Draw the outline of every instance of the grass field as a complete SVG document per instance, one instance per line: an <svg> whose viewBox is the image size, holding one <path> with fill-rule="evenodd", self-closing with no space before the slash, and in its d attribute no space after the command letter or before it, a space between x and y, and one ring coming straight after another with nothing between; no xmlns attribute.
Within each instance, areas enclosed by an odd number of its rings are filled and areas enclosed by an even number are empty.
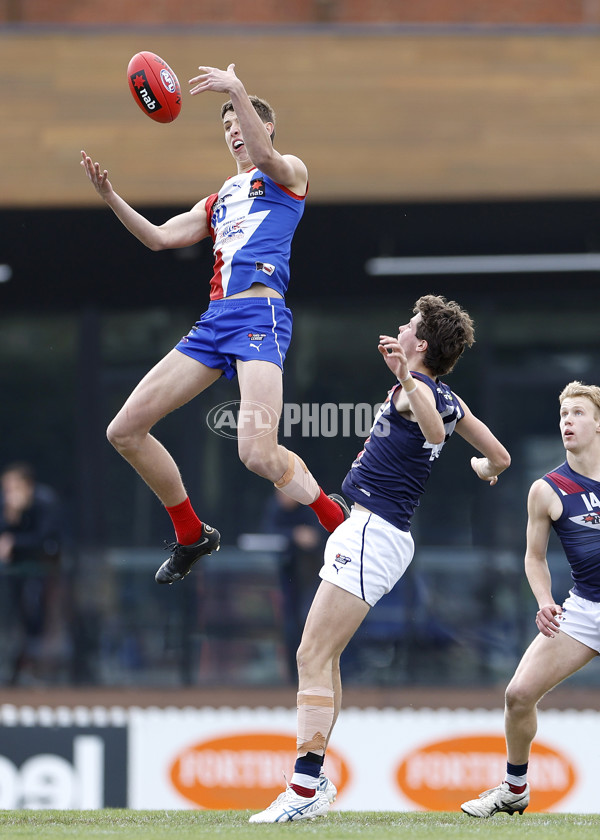
<svg viewBox="0 0 600 840"><path fill-rule="evenodd" d="M488 820L476 820L459 813L424 812L414 813L382 812L333 812L325 818L278 825L248 825L248 811L140 811L108 809L96 811L0 811L0 834L1 838L29 838L37 840L48 838L118 838L122 840L136 840L140 838L176 838L180 840L230 840L255 840L262 835L269 838L284 832L305 833L323 840L359 837L363 840L389 840L406 837L412 840L430 840L444 838L491 838L495 840L569 840L596 840L600 834L600 814L529 814L509 816L502 814Z"/></svg>

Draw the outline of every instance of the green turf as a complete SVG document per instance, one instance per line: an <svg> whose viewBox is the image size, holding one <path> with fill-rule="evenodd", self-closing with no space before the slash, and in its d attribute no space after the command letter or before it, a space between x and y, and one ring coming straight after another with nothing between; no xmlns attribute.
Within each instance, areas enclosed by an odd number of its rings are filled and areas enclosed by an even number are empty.
<svg viewBox="0 0 600 840"><path fill-rule="evenodd" d="M36 840L55 838L116 838L120 840L136 840L140 838L174 838L178 840L202 840L216 837L220 840L254 840L261 836L272 837L282 832L307 833L322 840L335 840L360 836L361 840L400 840L405 837L414 840L439 840L443 838L491 838L495 840L567 840L596 840L600 835L600 814L529 814L509 816L502 814L488 820L477 820L458 813L418 812L331 812L328 817L282 825L248 825L249 811L141 811L106 809L97 811L0 811L0 838L30 838Z"/></svg>

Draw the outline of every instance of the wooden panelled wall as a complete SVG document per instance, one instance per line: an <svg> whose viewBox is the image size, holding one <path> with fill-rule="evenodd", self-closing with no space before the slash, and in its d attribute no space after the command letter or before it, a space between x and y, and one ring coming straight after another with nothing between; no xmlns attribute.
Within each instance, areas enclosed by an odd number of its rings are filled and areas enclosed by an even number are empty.
<svg viewBox="0 0 600 840"><path fill-rule="evenodd" d="M377 34L334 30L235 34L191 28L165 33L158 30L35 32L5 30L0 36L3 71L3 113L0 122L0 201L3 206L78 206L98 202L78 163L82 147L108 168L116 188L133 203L187 206L216 189L233 167L223 139L219 111L223 96L211 93L190 98L186 85L200 63L224 67L233 60L248 91L268 98L278 113L277 148L301 156L309 166L312 201L342 202L599 195L600 191L600 36L576 34ZM156 125L138 109L127 88L126 69L130 57L141 49L155 50L171 64L184 88L184 106L178 119L170 125Z"/></svg>

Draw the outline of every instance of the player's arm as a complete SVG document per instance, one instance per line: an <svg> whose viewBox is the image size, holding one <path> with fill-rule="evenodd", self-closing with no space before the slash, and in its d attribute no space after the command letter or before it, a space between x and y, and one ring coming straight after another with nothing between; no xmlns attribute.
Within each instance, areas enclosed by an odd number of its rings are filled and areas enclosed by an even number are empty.
<svg viewBox="0 0 600 840"><path fill-rule="evenodd" d="M308 173L304 162L294 155L282 155L273 147L269 132L253 107L243 84L235 73L235 65L231 63L225 71L212 67L200 66L201 75L190 80L192 96L207 91L223 92L229 94L235 113L238 118L245 146L253 164L273 180L298 195L305 195L308 183Z"/></svg>
<svg viewBox="0 0 600 840"><path fill-rule="evenodd" d="M536 625L543 635L553 637L559 629L557 617L562 614L562 607L554 602L551 589L551 577L547 560L547 548L552 521L558 518L562 510L562 503L550 486L543 479L539 479L531 485L528 497L528 519L526 537L525 571L530 587L539 607L536 617Z"/></svg>
<svg viewBox="0 0 600 840"><path fill-rule="evenodd" d="M507 450L484 423L474 415L461 398L457 397L464 410L464 415L458 422L456 426L456 432L475 448L483 457L472 457L471 466L478 477L492 485L496 484L500 474L510 466L511 458Z"/></svg>
<svg viewBox="0 0 600 840"><path fill-rule="evenodd" d="M388 336L380 336L378 349L390 370L398 379L403 387L394 394L394 404L398 412L406 415L412 420L417 422L427 442L433 445L438 445L444 442L445 432L442 419L437 409L432 391L428 386L412 377L410 373L404 349L395 338Z"/></svg>
<svg viewBox="0 0 600 840"><path fill-rule="evenodd" d="M204 238L209 234L208 222L205 210L206 198L197 203L191 210L173 217L161 225L155 225L134 209L116 193L108 177L108 172L82 151L82 159L81 164L96 191L112 210L126 228L141 242L153 251L190 246Z"/></svg>

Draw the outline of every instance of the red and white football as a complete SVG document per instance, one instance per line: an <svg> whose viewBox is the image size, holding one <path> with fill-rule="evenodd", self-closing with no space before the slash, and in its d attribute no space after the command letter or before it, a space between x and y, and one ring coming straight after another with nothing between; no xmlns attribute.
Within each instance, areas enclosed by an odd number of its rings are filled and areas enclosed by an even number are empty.
<svg viewBox="0 0 600 840"><path fill-rule="evenodd" d="M179 82L176 75L163 59L150 51L142 51L133 56L130 61L127 70L129 87L134 99L143 112L156 122L163 123L170 123L179 115L181 108L181 91Z"/></svg>

